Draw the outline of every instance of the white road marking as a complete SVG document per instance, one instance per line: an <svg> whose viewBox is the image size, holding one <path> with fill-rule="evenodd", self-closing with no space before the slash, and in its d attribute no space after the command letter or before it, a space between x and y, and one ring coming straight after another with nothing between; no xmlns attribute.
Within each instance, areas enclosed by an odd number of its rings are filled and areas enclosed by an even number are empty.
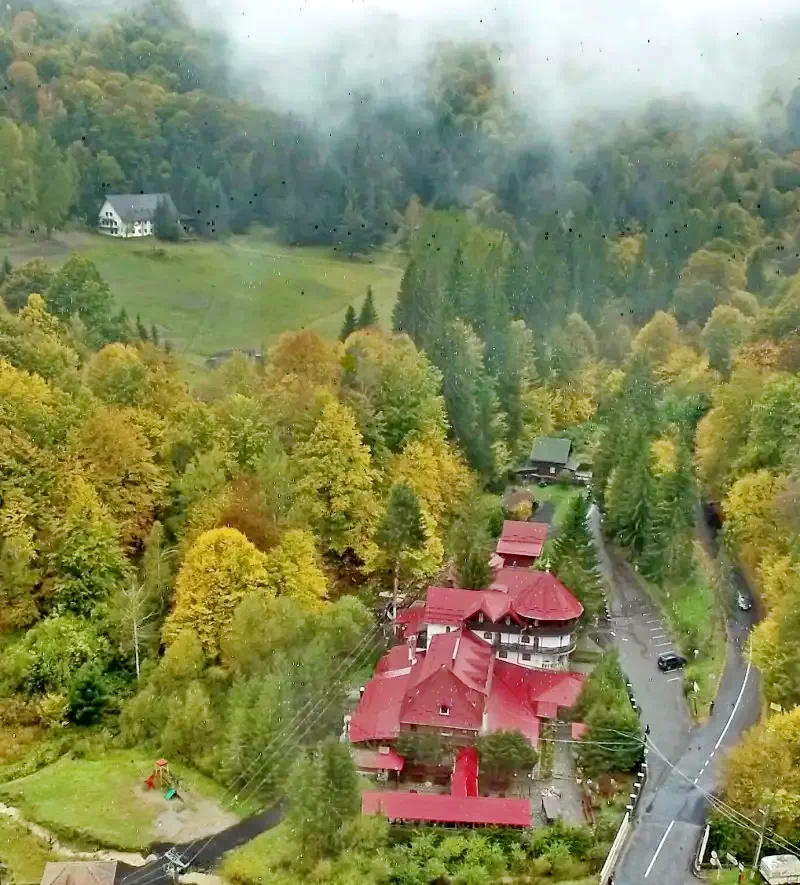
<svg viewBox="0 0 800 885"><path fill-rule="evenodd" d="M609 631L611 636L616 637L617 634L613 631Z"/></svg>
<svg viewBox="0 0 800 885"><path fill-rule="evenodd" d="M649 628L651 632L655 632L662 631L662 629L663 629L661 625L658 626Z"/></svg>
<svg viewBox="0 0 800 885"><path fill-rule="evenodd" d="M661 839L655 852L644 874L645 878L648 877L667 838L675 822L673 819Z"/></svg>
<svg viewBox="0 0 800 885"><path fill-rule="evenodd" d="M659 647L672 645L671 641L667 641L663 642L655 643L655 647Z"/></svg>
<svg viewBox="0 0 800 885"><path fill-rule="evenodd" d="M649 624L660 624L660 621L657 619L653 619L655 620L647 620L646 623Z"/></svg>
<svg viewBox="0 0 800 885"><path fill-rule="evenodd" d="M714 750L718 749L724 738L736 713L743 696L750 672L751 668L751 662L748 660L745 676L738 696L730 715L722 732L714 747Z"/></svg>
<svg viewBox="0 0 800 885"><path fill-rule="evenodd" d="M693 785L696 785L698 782L699 777L695 777L693 781Z"/></svg>
<svg viewBox="0 0 800 885"><path fill-rule="evenodd" d="M709 762L714 756L716 751L715 750L711 752L709 758Z"/></svg>
<svg viewBox="0 0 800 885"><path fill-rule="evenodd" d="M669 679L668 678L668 682L682 681L682 678L684 677L678 676L677 677L673 677Z"/></svg>

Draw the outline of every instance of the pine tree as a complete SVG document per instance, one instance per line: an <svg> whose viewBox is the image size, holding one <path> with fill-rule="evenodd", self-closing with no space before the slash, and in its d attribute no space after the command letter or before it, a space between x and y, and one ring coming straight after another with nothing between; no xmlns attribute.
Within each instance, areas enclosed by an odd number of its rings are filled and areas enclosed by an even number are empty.
<svg viewBox="0 0 800 885"><path fill-rule="evenodd" d="M103 681L102 671L96 663L87 662L77 672L69 692L69 718L78 725L91 725L99 719L107 702L108 698Z"/></svg>
<svg viewBox="0 0 800 885"><path fill-rule="evenodd" d="M136 319L136 327L138 336L141 341L147 341L149 337L148 332L146 327L143 323L139 314L137 314Z"/></svg>
<svg viewBox="0 0 800 885"><path fill-rule="evenodd" d="M371 285L368 285L366 297L363 303L358 319L358 329L365 329L378 325L378 317L374 302L374 298Z"/></svg>
<svg viewBox="0 0 800 885"><path fill-rule="evenodd" d="M376 540L391 564L393 575L393 602L397 600L402 556L407 551L421 549L425 542L425 528L421 508L415 492L407 483L396 483L391 489L386 513L378 529Z"/></svg>
<svg viewBox="0 0 800 885"><path fill-rule="evenodd" d="M603 602L603 591L597 555L587 521L588 515L588 499L578 494L571 502L557 537L552 544L549 560L552 569L562 582L572 590L584 606L587 615L591 617L599 612Z"/></svg>
<svg viewBox="0 0 800 885"><path fill-rule="evenodd" d="M157 328L155 324L151 324L150 338L154 345L159 346L159 334Z"/></svg>
<svg viewBox="0 0 800 885"><path fill-rule="evenodd" d="M343 342L346 341L349 336L358 329L358 324L355 312L352 305L348 305L342 326L339 335L339 340Z"/></svg>
<svg viewBox="0 0 800 885"><path fill-rule="evenodd" d="M13 271L12 265L7 255L3 259L2 265L0 267L0 286L9 278Z"/></svg>

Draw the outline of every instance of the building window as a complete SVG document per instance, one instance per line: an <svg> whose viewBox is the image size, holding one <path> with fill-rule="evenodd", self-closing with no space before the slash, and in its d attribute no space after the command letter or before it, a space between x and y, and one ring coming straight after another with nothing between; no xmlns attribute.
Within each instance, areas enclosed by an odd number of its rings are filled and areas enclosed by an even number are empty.
<svg viewBox="0 0 800 885"><path fill-rule="evenodd" d="M483 637L488 640L492 640L492 633L487 631L483 633Z"/></svg>
<svg viewBox="0 0 800 885"><path fill-rule="evenodd" d="M522 655L522 660L525 661L530 661L531 659L531 654L528 652L523 652Z"/></svg>
<svg viewBox="0 0 800 885"><path fill-rule="evenodd" d="M439 707L439 711L440 715L449 716L450 714L450 707L447 705L440 705Z"/></svg>
<svg viewBox="0 0 800 885"><path fill-rule="evenodd" d="M530 642L530 636L526 634L523 634L521 638L522 643L527 644L531 643Z"/></svg>
<svg viewBox="0 0 800 885"><path fill-rule="evenodd" d="M451 628L450 626L446 626L445 631L447 633L451 632Z"/></svg>
<svg viewBox="0 0 800 885"><path fill-rule="evenodd" d="M556 468L552 466L549 468L550 474L555 474L556 472Z"/></svg>
<svg viewBox="0 0 800 885"><path fill-rule="evenodd" d="M500 649L499 652L499 657L504 659L508 657L508 651L504 649Z"/></svg>
<svg viewBox="0 0 800 885"><path fill-rule="evenodd" d="M478 621L479 623L483 623L484 621L484 616L482 612L478 613Z"/></svg>
<svg viewBox="0 0 800 885"><path fill-rule="evenodd" d="M504 621L506 625L510 625L511 624L511 620L510 617L507 616L504 620Z"/></svg>

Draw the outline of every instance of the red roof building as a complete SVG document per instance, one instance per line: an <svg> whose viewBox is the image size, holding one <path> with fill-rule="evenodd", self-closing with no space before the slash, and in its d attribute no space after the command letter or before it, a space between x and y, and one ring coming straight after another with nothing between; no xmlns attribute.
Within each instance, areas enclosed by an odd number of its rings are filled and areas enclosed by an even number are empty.
<svg viewBox="0 0 800 885"><path fill-rule="evenodd" d="M392 822L425 822L439 824L522 827L531 827L531 805L528 799L508 799L488 797L463 797L435 794L419 794L403 792L364 792L362 796L362 814L383 814Z"/></svg>
<svg viewBox="0 0 800 885"><path fill-rule="evenodd" d="M409 673L381 669L393 652L386 655L378 666L380 672L369 682L349 724L349 739L354 744L392 741L404 730L427 729L462 738L498 730L520 730L535 747L538 742L541 718L553 718L576 702L581 690L583 676L568 671L538 670L518 666L497 658L492 645L479 639L468 630L459 630L434 636L427 652L419 654Z"/></svg>
<svg viewBox="0 0 800 885"><path fill-rule="evenodd" d="M503 524L501 536L497 544L496 551L502 558L505 566L510 567L527 568L534 564L542 552L548 531L548 524L523 521L505 520Z"/></svg>

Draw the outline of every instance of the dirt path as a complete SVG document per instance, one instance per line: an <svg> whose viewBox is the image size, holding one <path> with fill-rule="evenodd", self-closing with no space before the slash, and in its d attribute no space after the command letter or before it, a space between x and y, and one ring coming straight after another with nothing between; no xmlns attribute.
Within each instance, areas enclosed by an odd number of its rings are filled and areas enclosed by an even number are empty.
<svg viewBox="0 0 800 885"><path fill-rule="evenodd" d="M0 803L0 815L9 818L26 829L33 835L49 845L54 852L63 856L84 859L90 858L103 861L119 861L131 866L140 867L155 859L151 855L146 858L140 853L122 852L107 850L101 850L93 852L81 851L60 841L52 832L41 826L24 818L19 809Z"/></svg>

